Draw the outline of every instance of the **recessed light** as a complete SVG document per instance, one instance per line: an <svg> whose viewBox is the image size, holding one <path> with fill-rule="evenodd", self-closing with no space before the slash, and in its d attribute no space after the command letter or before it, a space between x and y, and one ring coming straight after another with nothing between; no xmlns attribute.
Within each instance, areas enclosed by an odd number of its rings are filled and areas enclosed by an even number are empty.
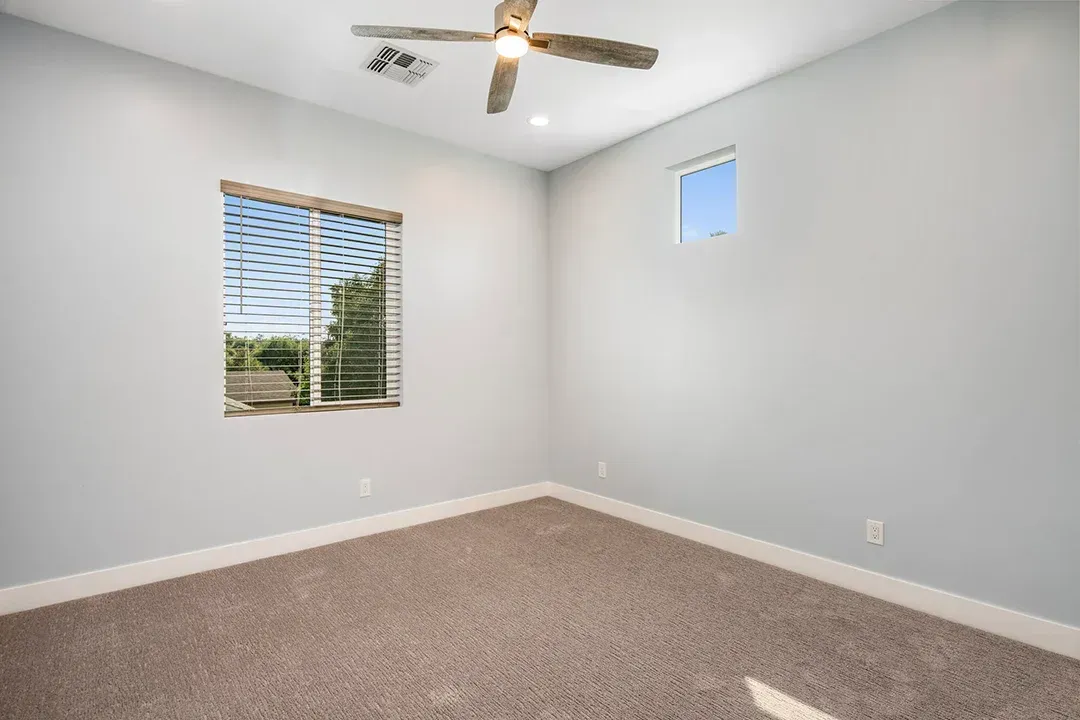
<svg viewBox="0 0 1080 720"><path fill-rule="evenodd" d="M533 116L528 119L528 123L533 126L538 127L543 127L549 125L549 119L547 116L537 115L538 116Z"/></svg>

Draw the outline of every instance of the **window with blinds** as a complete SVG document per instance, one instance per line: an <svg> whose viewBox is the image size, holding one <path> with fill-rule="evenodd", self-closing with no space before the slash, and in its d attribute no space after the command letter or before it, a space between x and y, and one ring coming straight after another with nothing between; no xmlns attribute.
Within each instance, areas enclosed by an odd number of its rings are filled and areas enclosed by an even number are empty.
<svg viewBox="0 0 1080 720"><path fill-rule="evenodd" d="M223 181L224 228L224 412L226 416L397 406L401 396L401 214Z"/></svg>

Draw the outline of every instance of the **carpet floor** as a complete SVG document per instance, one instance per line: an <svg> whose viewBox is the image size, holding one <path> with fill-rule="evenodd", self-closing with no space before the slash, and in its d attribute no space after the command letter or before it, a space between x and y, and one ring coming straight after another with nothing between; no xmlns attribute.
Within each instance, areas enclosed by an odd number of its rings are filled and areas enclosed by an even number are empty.
<svg viewBox="0 0 1080 720"><path fill-rule="evenodd" d="M365 718L705 718L769 720L969 719L1080 720L1080 663L571 505L546 498L0 618L0 718L350 719Z"/></svg>

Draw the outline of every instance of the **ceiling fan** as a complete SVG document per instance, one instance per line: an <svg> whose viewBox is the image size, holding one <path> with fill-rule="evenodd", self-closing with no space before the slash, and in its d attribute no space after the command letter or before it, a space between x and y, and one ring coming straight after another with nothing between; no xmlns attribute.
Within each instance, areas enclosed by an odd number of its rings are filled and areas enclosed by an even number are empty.
<svg viewBox="0 0 1080 720"><path fill-rule="evenodd" d="M505 0L495 7L495 33L488 33L438 29L389 26L352 25L352 33L359 37L430 41L473 42L494 42L498 56L489 92L487 108L488 114L502 113L509 106L516 82L519 58L531 50L574 60L628 68L648 70L653 66L658 56L657 49L627 43L582 36L528 32L529 24L538 0Z"/></svg>

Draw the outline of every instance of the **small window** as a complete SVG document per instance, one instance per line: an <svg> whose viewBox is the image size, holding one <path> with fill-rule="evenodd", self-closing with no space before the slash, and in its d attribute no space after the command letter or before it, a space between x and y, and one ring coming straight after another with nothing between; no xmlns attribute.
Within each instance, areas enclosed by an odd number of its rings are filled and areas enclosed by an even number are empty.
<svg viewBox="0 0 1080 720"><path fill-rule="evenodd" d="M223 181L224 229L224 414L230 416L372 407L393 407L401 403L401 214Z"/></svg>
<svg viewBox="0 0 1080 720"><path fill-rule="evenodd" d="M735 151L733 147L670 168L676 173L679 216L678 242L682 243L734 234L737 228L737 188Z"/></svg>

